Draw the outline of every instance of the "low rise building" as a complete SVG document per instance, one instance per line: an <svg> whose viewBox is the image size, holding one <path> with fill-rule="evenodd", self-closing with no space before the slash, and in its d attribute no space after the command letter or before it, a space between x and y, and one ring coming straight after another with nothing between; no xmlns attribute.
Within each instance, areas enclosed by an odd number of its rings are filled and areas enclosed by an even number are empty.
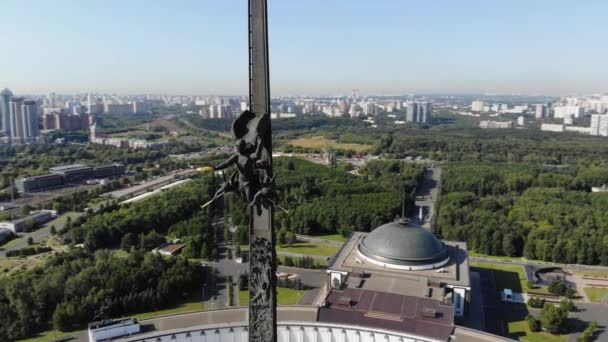
<svg viewBox="0 0 608 342"><path fill-rule="evenodd" d="M139 322L136 318L126 318L128 319L116 320L111 320L99 322L95 322L88 325L88 330L89 342L105 341L109 341L115 338L128 336L139 333L141 330Z"/></svg>
<svg viewBox="0 0 608 342"><path fill-rule="evenodd" d="M12 203L0 203L0 211L4 211L14 209L18 207L18 206Z"/></svg>
<svg viewBox="0 0 608 342"><path fill-rule="evenodd" d="M42 191L47 190L60 188L64 186L65 182L63 176L56 174L46 174L42 175L22 178L15 180L15 186L19 193L29 193Z"/></svg>
<svg viewBox="0 0 608 342"><path fill-rule="evenodd" d="M319 321L337 324L359 324L365 322L366 326L397 331L443 341L448 340L454 329L454 319L465 315L470 298L470 284L468 259L466 243L460 242L442 241L436 238L430 230L405 220L398 220L380 226L369 233L355 232L348 240L327 268L326 296L318 315Z"/></svg>
<svg viewBox="0 0 608 342"><path fill-rule="evenodd" d="M74 164L70 165L67 165L49 168L49 172L52 174L61 175L66 183L77 183L92 178L93 174L93 168L91 167L79 164Z"/></svg>
<svg viewBox="0 0 608 342"><path fill-rule="evenodd" d="M53 219L56 215L56 211L52 210L42 210L33 212L29 215L25 217L18 219L10 221L4 221L0 222L0 228L8 229L15 233L26 231L35 227L43 224Z"/></svg>
<svg viewBox="0 0 608 342"><path fill-rule="evenodd" d="M564 125L562 124L547 124L543 123L541 126L541 130L543 131L560 132L564 132Z"/></svg>
<svg viewBox="0 0 608 342"><path fill-rule="evenodd" d="M95 167L91 167L79 164L68 165L55 167L49 169L50 173L42 175L22 178L15 180L15 185L19 193L30 193L55 189L63 187L67 184L74 183L81 183L94 178L110 178L119 176L125 173L125 169L124 165L117 163Z"/></svg>
<svg viewBox="0 0 608 342"><path fill-rule="evenodd" d="M509 121L504 122L502 121L495 121L484 120L480 121L479 127L485 129L505 129L512 128L513 126L513 122Z"/></svg>
<svg viewBox="0 0 608 342"><path fill-rule="evenodd" d="M177 243L168 243L154 250L156 253L167 256L175 256L181 253L182 250L185 246L185 244Z"/></svg>

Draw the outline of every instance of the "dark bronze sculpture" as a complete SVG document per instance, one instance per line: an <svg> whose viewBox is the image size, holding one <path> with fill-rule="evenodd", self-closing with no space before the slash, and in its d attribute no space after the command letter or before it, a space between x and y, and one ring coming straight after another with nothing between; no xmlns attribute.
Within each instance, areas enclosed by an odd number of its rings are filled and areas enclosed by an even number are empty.
<svg viewBox="0 0 608 342"><path fill-rule="evenodd" d="M250 220L249 231L250 242L249 303L249 341L262 342L276 342L276 261L275 240L273 228L273 213L274 209L273 190L275 178L272 167L272 147L270 113L270 99L268 59L267 12L267 0L249 0L249 28L250 110L245 111L236 118L232 126L232 135L235 140L236 152L224 162L217 166L215 170L222 170L234 166L236 170L223 183L212 200L203 206L203 208L227 192L238 192L248 204Z"/></svg>
<svg viewBox="0 0 608 342"><path fill-rule="evenodd" d="M226 192L233 191L237 189L243 198L253 206L256 202L258 206L265 203L265 197L269 196L274 179L271 175L271 170L272 164L270 150L270 146L264 146L265 136L269 135L270 122L268 115L258 116L249 111L245 111L233 122L232 129L232 135L236 142L236 153L215 168L217 170L222 170L231 166L236 166L236 170L232 175L229 180L225 181L216 195L216 197Z"/></svg>

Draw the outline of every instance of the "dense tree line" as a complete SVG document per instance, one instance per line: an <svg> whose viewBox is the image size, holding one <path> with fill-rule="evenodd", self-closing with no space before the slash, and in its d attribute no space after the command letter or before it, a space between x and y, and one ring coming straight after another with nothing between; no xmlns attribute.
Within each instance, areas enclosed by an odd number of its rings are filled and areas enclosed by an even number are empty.
<svg viewBox="0 0 608 342"><path fill-rule="evenodd" d="M110 252L100 251L93 255L80 250L75 250L51 259L45 266L26 273L15 278L3 279L0 283L0 316L3 320L0 326L0 340L7 341L28 337L35 333L52 327L61 330L81 329L85 323L99 318L99 312L103 310L106 316L118 317L132 313L160 309L192 293L198 293L203 276L201 268L188 262L186 258L165 259L158 255L134 251L126 258L113 257Z"/></svg>
<svg viewBox="0 0 608 342"><path fill-rule="evenodd" d="M608 181L608 168L597 166L592 167L572 166L557 168L543 165L518 163L512 164L462 163L445 166L443 190L447 193L441 197L438 224L435 228L438 234L447 239L467 241L470 249L490 255L523 256L529 258L563 263L608 264L608 214L605 210L608 203L608 194L587 192L591 186L597 186Z"/></svg>
<svg viewBox="0 0 608 342"><path fill-rule="evenodd" d="M73 242L85 244L85 248L90 251L119 245L124 235L130 233L135 235L146 234L152 231L165 234L172 224L189 218L197 212L202 204L214 195L216 188L215 179L210 174L201 178L143 201L121 206L119 209L89 217L82 225L72 227L69 231Z"/></svg>
<svg viewBox="0 0 608 342"><path fill-rule="evenodd" d="M187 257L192 258L217 259L219 255L217 244L217 231L212 225L213 216L210 210L200 210L196 215L189 219L181 221L171 226L168 231L168 235L179 238L187 245L182 254Z"/></svg>
<svg viewBox="0 0 608 342"><path fill-rule="evenodd" d="M278 231L282 228L299 233L308 234L339 233L346 235L353 231L368 231L400 215L403 192L407 193L407 208L412 211L416 184L424 177L424 167L396 161L378 161L370 162L360 176L355 176L343 170L319 165L298 158L277 158L274 165L277 176L277 208L275 221ZM246 209L241 201L230 199L228 202L234 223L239 226L245 226L247 222Z"/></svg>
<svg viewBox="0 0 608 342"><path fill-rule="evenodd" d="M581 162L592 164L598 160L608 160L608 147L602 137L592 137L575 134L546 132L535 130L491 130L455 128L421 130L417 129L400 129L386 130L392 137L391 144L381 151L397 157L412 156L424 156L436 160L456 162L461 161L494 162L530 162L559 165L568 164L575 164Z"/></svg>

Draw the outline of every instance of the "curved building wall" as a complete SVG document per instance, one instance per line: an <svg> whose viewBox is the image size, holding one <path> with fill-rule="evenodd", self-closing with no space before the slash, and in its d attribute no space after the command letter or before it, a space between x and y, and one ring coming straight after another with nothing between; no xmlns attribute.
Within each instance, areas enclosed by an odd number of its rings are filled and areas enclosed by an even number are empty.
<svg viewBox="0 0 608 342"><path fill-rule="evenodd" d="M277 329L277 342L434 342L438 340L391 331L357 326L340 325L316 322L279 321ZM162 332L130 337L121 340L132 342L139 341L144 342L248 342L247 322L201 326L193 328Z"/></svg>
<svg viewBox="0 0 608 342"><path fill-rule="evenodd" d="M416 265L401 265L387 262L385 263L374 259L369 257L362 253L360 249L357 249L357 254L361 257L366 261L374 264L380 266L393 269L413 271L425 270L434 269L441 267L447 264L450 260L449 253L444 260L439 261L435 263Z"/></svg>

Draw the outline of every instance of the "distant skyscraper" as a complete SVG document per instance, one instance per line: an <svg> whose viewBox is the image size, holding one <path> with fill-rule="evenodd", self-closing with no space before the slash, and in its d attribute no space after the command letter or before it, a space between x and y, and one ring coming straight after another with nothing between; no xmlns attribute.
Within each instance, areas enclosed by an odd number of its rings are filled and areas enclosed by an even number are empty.
<svg viewBox="0 0 608 342"><path fill-rule="evenodd" d="M415 102L409 102L407 108L406 117L406 121L409 122L414 122L418 121L417 115L418 113L418 104Z"/></svg>
<svg viewBox="0 0 608 342"><path fill-rule="evenodd" d="M39 125L38 106L35 101L26 101L21 97L12 97L9 103L10 118L9 122L11 142L16 143L22 143L34 141L39 137Z"/></svg>
<svg viewBox="0 0 608 342"><path fill-rule="evenodd" d="M591 114L590 135L608 136L608 115L604 114Z"/></svg>
<svg viewBox="0 0 608 342"><path fill-rule="evenodd" d="M538 104L536 105L535 118L537 119L541 119L547 117L547 109L545 105L543 104Z"/></svg>
<svg viewBox="0 0 608 342"><path fill-rule="evenodd" d="M432 110L432 106L430 102L422 102L418 104L418 122L425 123L429 123L431 120Z"/></svg>
<svg viewBox="0 0 608 342"><path fill-rule="evenodd" d="M14 142L23 142L24 138L22 109L23 105L23 97L12 97L9 103L10 111L10 126L11 140Z"/></svg>
<svg viewBox="0 0 608 342"><path fill-rule="evenodd" d="M4 89L0 94L0 101L1 127L1 131L8 135L10 138L10 107L9 103L13 94L9 89Z"/></svg>
<svg viewBox="0 0 608 342"><path fill-rule="evenodd" d="M24 140L34 140L39 137L39 125L38 106L35 101L24 101L22 106L22 110L23 120L22 118L23 126Z"/></svg>

